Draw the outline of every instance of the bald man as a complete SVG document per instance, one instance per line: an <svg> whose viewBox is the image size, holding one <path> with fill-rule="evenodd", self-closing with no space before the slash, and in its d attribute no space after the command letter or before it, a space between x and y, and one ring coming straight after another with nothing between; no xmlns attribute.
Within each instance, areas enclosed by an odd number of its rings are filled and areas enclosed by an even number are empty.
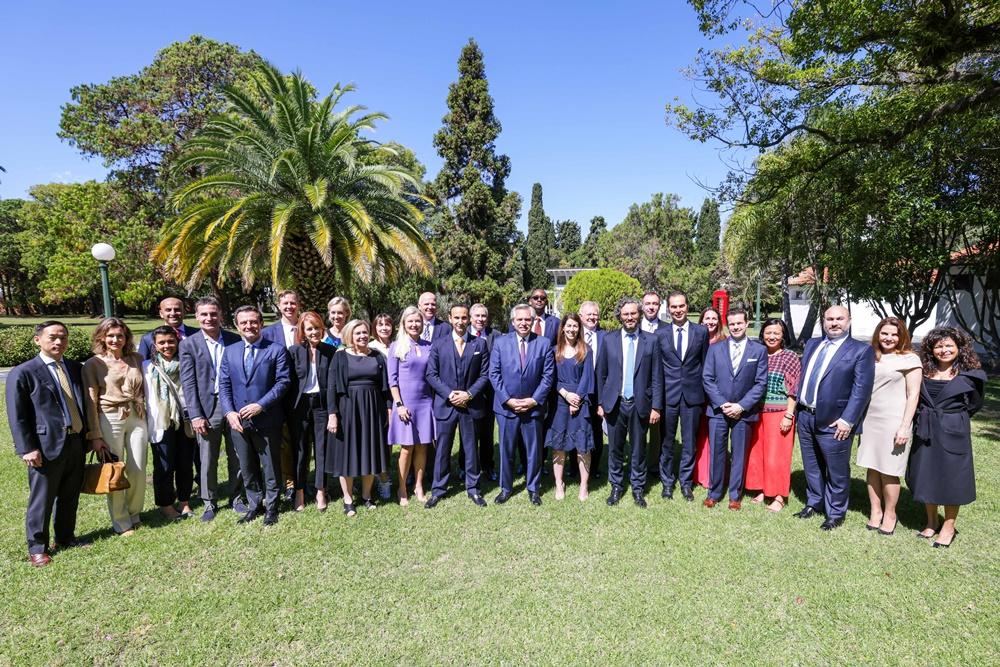
<svg viewBox="0 0 1000 667"><path fill-rule="evenodd" d="M807 488L806 506L794 516L807 520L817 514L826 514L821 528L829 532L842 524L848 507L850 479L850 452L854 434L859 433L870 401L874 378L875 358L872 345L850 338L851 317L848 310L841 306L832 306L825 311L823 319L824 337L810 340L805 348L802 360L802 371L797 392L797 428Z"/></svg>
<svg viewBox="0 0 1000 667"><path fill-rule="evenodd" d="M179 341L198 332L197 328L191 327L183 323L185 308L183 301L176 297L166 297L159 302L159 314L164 324L173 328L177 333ZM143 335L137 353L144 359L151 359L155 350L153 342L152 331Z"/></svg>
<svg viewBox="0 0 1000 667"><path fill-rule="evenodd" d="M436 295L431 292L424 292L419 296L418 303L418 307L424 320L423 325L422 339L432 342L440 338L448 335L451 331L451 325L437 317L438 308Z"/></svg>

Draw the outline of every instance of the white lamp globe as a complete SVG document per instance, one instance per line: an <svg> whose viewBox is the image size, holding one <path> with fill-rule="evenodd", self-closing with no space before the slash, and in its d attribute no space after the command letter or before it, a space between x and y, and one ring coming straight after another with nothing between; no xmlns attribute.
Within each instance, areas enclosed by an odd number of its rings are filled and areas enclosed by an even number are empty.
<svg viewBox="0 0 1000 667"><path fill-rule="evenodd" d="M93 246L91 251L94 258L99 261L104 262L109 262L114 260L116 256L115 249L110 244L101 242L103 243L98 243Z"/></svg>

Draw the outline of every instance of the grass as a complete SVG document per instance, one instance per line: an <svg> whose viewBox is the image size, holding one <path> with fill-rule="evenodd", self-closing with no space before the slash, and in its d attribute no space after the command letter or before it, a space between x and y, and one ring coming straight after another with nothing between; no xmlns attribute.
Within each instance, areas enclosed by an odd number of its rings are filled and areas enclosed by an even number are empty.
<svg viewBox="0 0 1000 667"><path fill-rule="evenodd" d="M145 525L133 538L112 537L103 498L82 497L78 533L95 541L92 547L59 553L52 566L36 572L24 562L25 470L14 455L7 427L0 432L0 492L9 500L0 507L0 664L556 664L997 664L1000 659L1000 586L998 513L1000 386L993 382L988 407L974 422L978 500L959 514L961 535L952 549L935 549L913 536L924 515L904 489L899 530L889 538L864 530L867 503L860 469L855 469L848 523L830 534L791 515L803 506L804 484L798 455L793 464L793 495L786 510L775 516L748 502L740 513L701 507L704 491L696 492L696 503L663 500L653 491L647 512L625 502L613 509L603 504L608 490L603 481L584 505L571 496L558 504L546 487L541 508L531 508L523 491L503 507L493 505L494 486L487 487L490 508L477 509L458 492L432 511L388 505L347 520L336 503L326 512L284 513L277 527L237 526L235 514L226 510L214 523L163 523L153 509L144 514Z"/></svg>

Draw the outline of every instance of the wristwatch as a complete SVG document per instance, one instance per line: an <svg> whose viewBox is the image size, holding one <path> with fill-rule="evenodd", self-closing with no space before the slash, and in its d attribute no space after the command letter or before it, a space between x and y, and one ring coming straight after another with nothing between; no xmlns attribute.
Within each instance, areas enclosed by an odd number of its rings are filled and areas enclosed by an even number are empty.
<svg viewBox="0 0 1000 667"><path fill-rule="evenodd" d="M396 401L395 403L395 407L400 408L406 407L405 406L402 401Z"/></svg>

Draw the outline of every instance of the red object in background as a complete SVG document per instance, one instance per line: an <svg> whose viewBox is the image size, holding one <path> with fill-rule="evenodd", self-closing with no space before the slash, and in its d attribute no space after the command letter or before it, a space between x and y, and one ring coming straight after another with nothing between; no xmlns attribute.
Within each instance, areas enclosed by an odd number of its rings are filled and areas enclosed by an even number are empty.
<svg viewBox="0 0 1000 667"><path fill-rule="evenodd" d="M720 314L720 318L723 323L727 321L729 302L729 296L727 292L721 289L713 292L712 299L712 305Z"/></svg>

